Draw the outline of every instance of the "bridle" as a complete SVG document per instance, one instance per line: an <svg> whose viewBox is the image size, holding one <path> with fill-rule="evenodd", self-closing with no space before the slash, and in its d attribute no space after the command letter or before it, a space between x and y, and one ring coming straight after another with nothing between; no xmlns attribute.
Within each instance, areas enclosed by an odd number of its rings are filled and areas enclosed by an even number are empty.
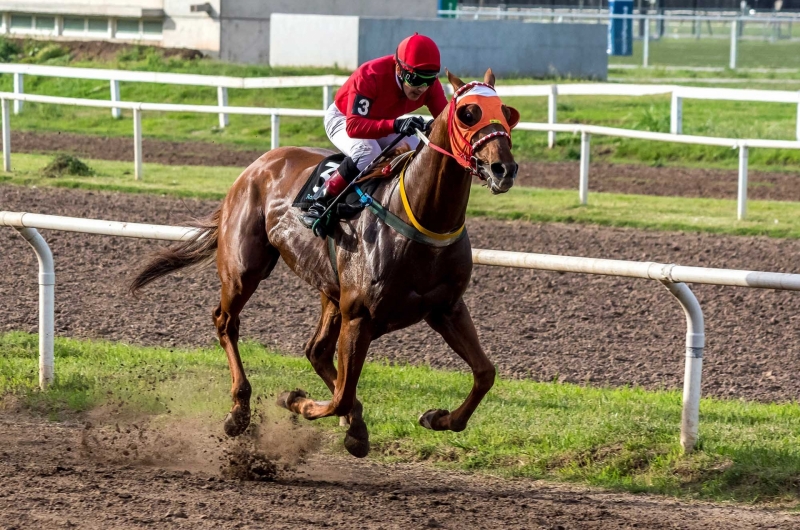
<svg viewBox="0 0 800 530"><path fill-rule="evenodd" d="M494 138L505 136L511 145L511 129L516 123L509 125L502 110L502 104L493 86L487 83L475 81L465 84L456 90L448 106L447 124L452 153L432 143L425 135L418 132L417 136L428 146L440 153L454 159L470 174L485 180L487 179L479 169L480 160L473 154L483 145ZM473 125L462 124L456 115L459 108L471 103L477 104L481 109L481 119ZM481 129L493 124L499 124L503 129L489 133L479 138L475 139Z"/></svg>
<svg viewBox="0 0 800 530"><path fill-rule="evenodd" d="M452 153L432 143L425 134L417 129L416 134L422 142L436 151L454 159L470 174L486 180L479 168L480 161L474 156L474 152L487 142L497 137L506 136L511 143L510 131L519 120L519 113L511 109L512 122L510 126L503 112L503 106L492 85L480 82L472 82L459 87L449 104L448 117L448 132ZM397 184L404 210L410 222L410 226L356 186L362 204L367 207L385 223L407 238L430 246L441 247L453 244L466 235L465 224L448 233L437 233L423 227L414 215L405 188L405 173L413 156L409 155L405 159ZM457 118L456 113L459 107L475 102L481 109L481 118L473 125L462 124ZM500 124L503 130L491 132L475 139L481 129L493 124ZM390 164L383 169L384 175L390 175L395 166ZM394 189L389 192L389 198L394 193ZM329 237L329 248L333 244Z"/></svg>

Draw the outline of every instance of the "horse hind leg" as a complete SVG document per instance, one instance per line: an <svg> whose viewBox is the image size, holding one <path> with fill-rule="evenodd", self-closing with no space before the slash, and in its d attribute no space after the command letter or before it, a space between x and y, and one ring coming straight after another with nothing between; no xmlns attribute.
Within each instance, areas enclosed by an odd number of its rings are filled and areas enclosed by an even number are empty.
<svg viewBox="0 0 800 530"><path fill-rule="evenodd" d="M338 306L322 293L321 298L321 312L315 335L306 343L305 354L315 371L325 383L331 392L335 394L335 385L338 375L333 362L337 342L341 327L341 315ZM348 427L344 442L345 447L354 457L365 457L369 451L369 434L363 418L363 406L356 397L352 411L348 415L340 417L340 425ZM281 394L278 400L279 405L288 409L288 404L298 398L308 398L304 391L298 390Z"/></svg>
<svg viewBox="0 0 800 530"><path fill-rule="evenodd" d="M239 314L256 289L259 283L269 275L279 258L279 253L274 247L270 246L264 233L263 237L246 237L233 249L228 241L225 245L221 239L217 262L219 276L222 284L220 303L213 313L213 318L220 344L226 354L231 374L232 382L231 394L233 401L233 405L224 422L224 430L228 436L234 437L243 433L250 423L250 405L251 387L245 374L238 347L240 318Z"/></svg>
<svg viewBox="0 0 800 530"><path fill-rule="evenodd" d="M335 415L348 418L349 427L345 439L345 447L355 457L365 457L369 451L368 431L362 417L363 409L362 405L356 398L356 388L371 339L368 323L362 318L342 320L337 308L335 312L323 301L323 310L317 332L307 346L306 353L315 369L333 393L333 400L318 402L309 398L305 392L299 389L281 394L278 399L279 405L310 420ZM332 358L338 346L338 370L333 367ZM331 333L335 328L339 328L339 333Z"/></svg>

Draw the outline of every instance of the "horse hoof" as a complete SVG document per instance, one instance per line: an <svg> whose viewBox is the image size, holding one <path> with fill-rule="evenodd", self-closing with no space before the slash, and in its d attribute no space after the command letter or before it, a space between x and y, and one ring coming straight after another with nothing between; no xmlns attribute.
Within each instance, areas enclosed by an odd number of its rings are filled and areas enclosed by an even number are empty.
<svg viewBox="0 0 800 530"><path fill-rule="evenodd" d="M307 394L301 389L296 389L296 390L284 392L277 398L277 405L288 410L292 410L291 405L295 399L300 398L308 398Z"/></svg>
<svg viewBox="0 0 800 530"><path fill-rule="evenodd" d="M446 427L440 426L440 419L450 414L449 411L441 409L431 409L420 416L418 422L422 427L433 430L446 430Z"/></svg>
<svg viewBox="0 0 800 530"><path fill-rule="evenodd" d="M355 422L348 430L345 437L344 443L345 447L350 454L357 458L363 458L367 456L370 450L369 437L366 425L362 422Z"/></svg>
<svg viewBox="0 0 800 530"><path fill-rule="evenodd" d="M224 421L224 432L230 437L236 437L242 434L247 428L250 422L250 416L249 412L246 413L242 413L240 408L238 411L235 407L233 411L228 413Z"/></svg>

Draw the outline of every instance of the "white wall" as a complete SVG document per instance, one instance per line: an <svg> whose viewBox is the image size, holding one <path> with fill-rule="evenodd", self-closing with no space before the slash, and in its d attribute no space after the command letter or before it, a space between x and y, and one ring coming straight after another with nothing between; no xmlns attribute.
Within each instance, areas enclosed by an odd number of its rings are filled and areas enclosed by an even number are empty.
<svg viewBox="0 0 800 530"><path fill-rule="evenodd" d="M163 0L165 14L163 38L161 45L167 47L197 49L216 56L220 49L220 8L221 0ZM197 12L190 12L190 5L208 2L211 6L211 13Z"/></svg>
<svg viewBox="0 0 800 530"><path fill-rule="evenodd" d="M351 70L358 67L359 16L295 15L273 13L271 21L269 65L274 67L283 66L336 66ZM300 24L295 23L299 16L302 20ZM302 37L298 38L300 32Z"/></svg>
<svg viewBox="0 0 800 530"><path fill-rule="evenodd" d="M431 17L436 17L437 5L437 0L223 0L222 14L224 18L268 18L273 13L331 14L338 15L384 16Z"/></svg>
<svg viewBox="0 0 800 530"><path fill-rule="evenodd" d="M269 63L274 66L339 66L352 70L367 60L394 52L399 42L416 31L435 40L441 49L442 65L459 76L482 77L488 67L500 76L526 76L543 77L556 75L600 79L607 78L608 57L606 53L607 30L605 25L575 24L542 24L500 20L480 21L445 19L420 19L274 14ZM352 59L354 48L358 57Z"/></svg>
<svg viewBox="0 0 800 530"><path fill-rule="evenodd" d="M393 54L400 40L416 32L432 37L441 50L442 65L457 75L482 77L488 67L500 76L524 76L545 77L557 75L606 80L608 63L607 46L607 26L598 24L549 24L504 20L478 20L390 18L361 17L359 25L359 63L384 55Z"/></svg>
<svg viewBox="0 0 800 530"><path fill-rule="evenodd" d="M273 13L290 13L320 15L363 16L381 16L436 17L438 0L222 0L221 13L220 58L228 61L250 63L268 63L270 56L270 20Z"/></svg>

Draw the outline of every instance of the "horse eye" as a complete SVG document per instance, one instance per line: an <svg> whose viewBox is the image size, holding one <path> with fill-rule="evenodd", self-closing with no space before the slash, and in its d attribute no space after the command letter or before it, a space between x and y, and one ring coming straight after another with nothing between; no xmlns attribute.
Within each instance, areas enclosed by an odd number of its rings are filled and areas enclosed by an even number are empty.
<svg viewBox="0 0 800 530"><path fill-rule="evenodd" d="M464 116L466 121L472 121L473 117L473 116L468 110L466 113L465 111L465 116Z"/></svg>

